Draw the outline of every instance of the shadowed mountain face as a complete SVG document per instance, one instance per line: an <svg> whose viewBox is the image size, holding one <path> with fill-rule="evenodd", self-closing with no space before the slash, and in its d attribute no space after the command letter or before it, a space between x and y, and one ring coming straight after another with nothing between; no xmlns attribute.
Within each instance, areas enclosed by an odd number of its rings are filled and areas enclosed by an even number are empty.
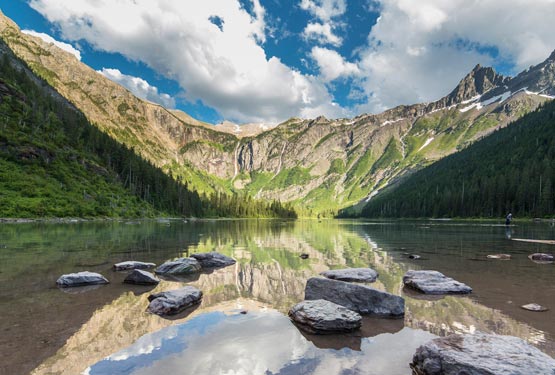
<svg viewBox="0 0 555 375"><path fill-rule="evenodd" d="M340 208L350 206L377 194L383 187L445 156L457 151L538 107L542 103L555 96L555 55L513 78L498 75L492 68L477 67L465 77L451 93L436 102L395 107L381 114L364 114L351 119L291 119L273 128L252 124L239 132L234 124L214 126L200 122L179 111L170 111L158 105L138 99L128 91L76 60L74 56L37 38L23 34L11 20L0 14L0 35L17 55L87 116L90 121L119 141L129 146L152 162L175 176L180 176L198 190L209 192L216 190L243 193L258 198L297 202L305 215L332 214Z"/></svg>

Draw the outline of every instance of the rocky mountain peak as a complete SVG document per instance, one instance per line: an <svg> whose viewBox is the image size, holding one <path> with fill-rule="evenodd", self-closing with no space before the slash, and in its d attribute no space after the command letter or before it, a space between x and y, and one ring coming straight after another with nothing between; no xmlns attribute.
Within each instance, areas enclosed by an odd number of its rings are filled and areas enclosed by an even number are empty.
<svg viewBox="0 0 555 375"><path fill-rule="evenodd" d="M477 64L470 73L461 80L457 86L447 97L446 105L448 106L459 103L485 93L486 92L496 87L504 84L507 78L502 75L496 73L494 69L490 67L483 67L479 64Z"/></svg>

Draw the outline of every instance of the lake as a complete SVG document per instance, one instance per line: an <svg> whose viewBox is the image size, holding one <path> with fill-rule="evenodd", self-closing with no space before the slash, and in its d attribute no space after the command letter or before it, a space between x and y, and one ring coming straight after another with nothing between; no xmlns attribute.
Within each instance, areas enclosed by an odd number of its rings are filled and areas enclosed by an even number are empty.
<svg viewBox="0 0 555 375"><path fill-rule="evenodd" d="M533 252L554 252L554 245L512 241L511 238L555 240L555 228L547 223L518 223L510 228L498 224L448 221L382 222L323 220L214 220L208 221L151 220L114 222L0 224L0 375L33 374L219 374L410 374L409 363L418 346L436 336L479 331L517 336L526 340L551 356L555 356L555 265L536 264L526 257ZM306 280L330 268L368 267L378 270L379 278L372 286L406 298L406 314L404 320L365 318L361 331L349 334L325 336L311 335L299 330L286 316L289 308L303 299ZM213 250L235 257L236 265L182 279L164 280L154 288L123 284L126 273L111 271L114 263L127 260L147 261L160 264L169 259ZM426 298L402 288L402 275L410 269L434 269L473 287L471 295ZM145 312L149 293L179 288L184 285L194 285L204 292L203 302L198 306L168 320ZM85 270L102 273L112 283L94 288L57 289L55 282L60 275ZM546 312L530 312L519 307L528 303L537 303L551 309ZM490 260L485 256L498 253L512 254L512 260ZM409 259L406 254L419 254L421 259ZM309 259L300 259L302 253L309 254Z"/></svg>

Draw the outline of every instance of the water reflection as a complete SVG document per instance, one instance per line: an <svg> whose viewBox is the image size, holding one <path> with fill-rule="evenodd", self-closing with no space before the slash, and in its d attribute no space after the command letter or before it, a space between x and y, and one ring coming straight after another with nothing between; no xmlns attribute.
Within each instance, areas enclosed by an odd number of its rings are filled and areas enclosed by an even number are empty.
<svg viewBox="0 0 555 375"><path fill-rule="evenodd" d="M204 314L178 326L169 327L155 333L144 336L130 347L112 355L87 369L85 373L89 375L186 373L193 374L333 374L406 374L411 357L409 353L434 336L423 331L406 328L395 334L379 334L370 339L364 338L358 352L348 348L338 350L320 349L308 342L284 315L273 310L245 315L228 315L218 312Z"/></svg>
<svg viewBox="0 0 555 375"><path fill-rule="evenodd" d="M378 373L408 373L407 360L400 364L383 353L388 346L398 348L397 355L409 358L415 349L404 345L403 340L416 343L433 335L480 331L518 336L532 342L551 355L555 354L553 312L534 314L517 308L520 304L536 302L549 307L555 297L555 277L549 265L545 268L528 261L526 254L544 249L545 245L518 243L506 239L505 227L466 225L454 223L386 223L240 220L204 222L143 222L133 225L118 223L0 226L0 234L5 248L0 250L0 291L2 300L12 302L0 304L1 323L0 351L9 354L3 368L6 374L19 373L29 363L36 367L32 374L79 374L89 365L93 374L131 353L126 360L167 352L156 366L173 366L200 355L214 355L225 349L240 351L252 341L259 343L254 356L244 352L245 362L234 363L237 373L246 369L246 373L318 373L324 364L332 368L356 368L368 362L359 358L381 353L383 359L372 359L384 365ZM298 331L283 314L294 304L303 299L306 280L324 270L343 267L362 267L370 265L381 275L373 286L406 297L406 320L366 322L359 333L326 337L307 335ZM163 280L155 289L120 284L126 274L110 271L112 263L133 259L161 263L169 258L216 250L239 260L232 266L184 278ZM468 297L422 298L403 290L401 279L407 269L436 269L472 286L475 292ZM170 320L146 313L148 293L175 289L183 285L193 285L204 291L203 303L197 308ZM68 295L52 287L61 273L85 270L104 273L112 283L86 293ZM528 238L544 238L553 232L547 224L544 229L533 226L516 226L513 235ZM297 352L285 351L275 363L270 360L282 336L295 343ZM512 253L513 260L504 262L488 261L485 256L492 253ZM42 321L40 328L32 328L22 321L18 311L31 311L25 321ZM182 332L178 336L195 336L194 341L171 341L169 332ZM410 260L403 253L423 254L422 260ZM138 366L135 373L142 373L150 368ZM257 372L246 366L261 366L264 370ZM34 279L20 276L32 270ZM236 316L242 309L248 312L246 316ZM177 346L180 354L169 355ZM309 259L300 259L302 253L309 254ZM40 345L43 336L49 342Z"/></svg>

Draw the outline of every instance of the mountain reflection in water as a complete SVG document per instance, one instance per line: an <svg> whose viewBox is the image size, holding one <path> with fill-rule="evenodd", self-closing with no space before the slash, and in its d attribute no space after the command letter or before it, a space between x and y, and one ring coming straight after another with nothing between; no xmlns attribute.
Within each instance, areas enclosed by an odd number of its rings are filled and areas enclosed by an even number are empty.
<svg viewBox="0 0 555 375"><path fill-rule="evenodd" d="M322 221L222 220L190 222L171 221L169 226L147 221L138 224L104 223L0 226L0 235L6 247L0 254L0 296L12 304L0 304L4 337L0 339L0 349L9 359L2 365L6 374L23 373L22 368L34 363L32 374L79 374L86 370L91 374L155 374L182 368L177 373L289 374L306 373L358 373L411 374L408 365L416 347L435 335L480 331L519 336L551 355L555 355L553 311L536 314L519 309L520 304L535 302L548 306L555 300L555 274L551 265L538 265L528 261L527 253L549 251L547 245L519 243L507 240L504 227L449 223L367 223L355 221ZM303 299L306 280L327 269L370 266L378 271L380 277L372 286L406 297L406 315L404 320L365 319L361 332L347 335L315 336L300 331L286 318L287 309ZM125 273L111 272L111 264L130 259L160 263L174 257L214 250L235 257L235 265L186 278L162 281L156 288L122 285ZM435 269L474 287L473 295L460 297L428 298L405 291L402 286L402 276L408 269ZM194 285L204 292L203 304L171 319L165 319L145 312L149 293L180 288L184 285ZM59 274L85 270L103 273L112 283L94 290L68 294L51 287ZM550 239L550 227L531 225L514 228L518 237ZM40 319L42 328L21 331L8 328L25 323L16 311L33 308L33 322ZM64 341L34 349L41 338L37 335L50 335ZM487 261L484 256L492 253L513 254L512 261ZM33 276L45 282L38 284L21 277L33 265ZM406 252L422 255L420 260L407 259ZM299 258L302 253L309 254L308 260ZM237 313L246 309L247 315Z"/></svg>

